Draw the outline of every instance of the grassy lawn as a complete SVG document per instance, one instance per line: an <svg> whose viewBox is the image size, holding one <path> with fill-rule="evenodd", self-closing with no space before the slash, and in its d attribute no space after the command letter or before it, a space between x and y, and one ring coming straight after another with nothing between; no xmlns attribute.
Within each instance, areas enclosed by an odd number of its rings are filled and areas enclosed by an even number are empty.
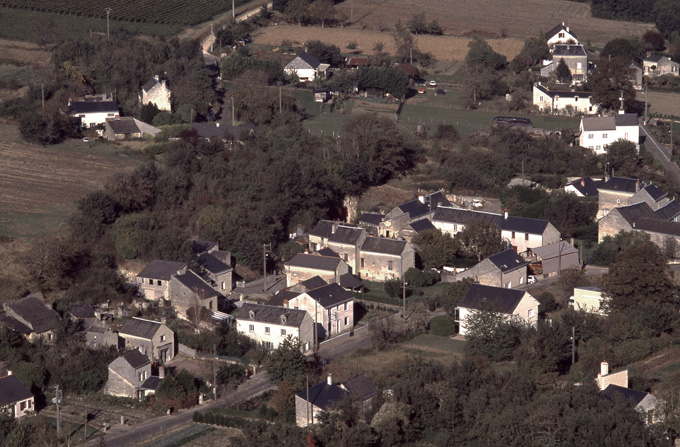
<svg viewBox="0 0 680 447"><path fill-rule="evenodd" d="M430 353L446 355L452 355L460 357L464 357L465 341L457 339L452 339L448 337L438 336L430 334L423 334L401 345L404 347L413 350L424 351Z"/></svg>

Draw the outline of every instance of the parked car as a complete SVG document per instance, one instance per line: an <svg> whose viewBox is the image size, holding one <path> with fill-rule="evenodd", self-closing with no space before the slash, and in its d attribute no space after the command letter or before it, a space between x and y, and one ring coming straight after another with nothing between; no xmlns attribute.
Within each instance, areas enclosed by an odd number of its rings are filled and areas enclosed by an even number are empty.
<svg viewBox="0 0 680 447"><path fill-rule="evenodd" d="M429 85L433 87L437 86L437 82L434 80L430 80L429 83Z"/></svg>
<svg viewBox="0 0 680 447"><path fill-rule="evenodd" d="M419 88L417 89L419 90L417 90L419 94L425 94L426 92L425 88L421 87Z"/></svg>
<svg viewBox="0 0 680 447"><path fill-rule="evenodd" d="M538 279L536 275L529 275L527 278L527 283L530 284L535 284L538 280Z"/></svg>
<svg viewBox="0 0 680 447"><path fill-rule="evenodd" d="M446 91L442 89L437 89L436 91L436 95L445 95L446 93Z"/></svg>
<svg viewBox="0 0 680 447"><path fill-rule="evenodd" d="M475 208L479 208L483 207L483 204L481 200L477 199L473 199L472 202L472 206Z"/></svg>

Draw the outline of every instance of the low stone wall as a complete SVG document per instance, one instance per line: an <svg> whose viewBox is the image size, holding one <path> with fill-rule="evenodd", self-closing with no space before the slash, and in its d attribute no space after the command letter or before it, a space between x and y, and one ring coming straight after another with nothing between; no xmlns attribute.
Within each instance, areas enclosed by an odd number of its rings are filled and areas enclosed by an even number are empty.
<svg viewBox="0 0 680 447"><path fill-rule="evenodd" d="M194 349L180 343L178 345L178 353L186 355L192 358L196 358L197 354L197 353L196 349Z"/></svg>

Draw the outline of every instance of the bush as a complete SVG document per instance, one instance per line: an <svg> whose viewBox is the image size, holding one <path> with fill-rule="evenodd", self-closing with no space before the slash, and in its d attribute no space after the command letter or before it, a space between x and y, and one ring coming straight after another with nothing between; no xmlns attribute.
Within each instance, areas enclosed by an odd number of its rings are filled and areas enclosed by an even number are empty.
<svg viewBox="0 0 680 447"><path fill-rule="evenodd" d="M415 287L427 287L437 283L440 279L439 273L434 270L419 270L415 268L411 268L405 273L405 278L408 285Z"/></svg>
<svg viewBox="0 0 680 447"><path fill-rule="evenodd" d="M391 297L396 298L400 297L402 292L402 281L399 279L393 279L387 280L384 284L384 289L387 294Z"/></svg>
<svg viewBox="0 0 680 447"><path fill-rule="evenodd" d="M443 315L435 317L431 320L430 327L430 333L434 335L443 336L450 336L456 334L456 325L454 319L448 316Z"/></svg>

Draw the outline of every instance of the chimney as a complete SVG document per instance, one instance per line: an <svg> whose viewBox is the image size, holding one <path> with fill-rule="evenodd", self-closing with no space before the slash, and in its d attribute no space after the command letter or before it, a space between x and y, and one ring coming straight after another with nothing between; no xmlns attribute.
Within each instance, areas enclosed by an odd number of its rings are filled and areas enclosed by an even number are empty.
<svg viewBox="0 0 680 447"><path fill-rule="evenodd" d="M220 123L218 122L216 122L216 127L219 128L220 127Z"/></svg>
<svg viewBox="0 0 680 447"><path fill-rule="evenodd" d="M339 222L337 219L333 222L332 227L332 234L336 234L335 233L338 227L339 223Z"/></svg>
<svg viewBox="0 0 680 447"><path fill-rule="evenodd" d="M608 365L608 363L606 362L602 362L601 365L601 376L605 376L609 374Z"/></svg>
<svg viewBox="0 0 680 447"><path fill-rule="evenodd" d="M332 375L330 372L327 377L327 383L328 385L332 385L333 383L332 379Z"/></svg>
<svg viewBox="0 0 680 447"><path fill-rule="evenodd" d="M13 371L11 370L7 370L7 376L11 376L13 373Z"/></svg>
<svg viewBox="0 0 680 447"><path fill-rule="evenodd" d="M509 216L509 214L507 210L505 210L504 213L504 219L507 220Z"/></svg>
<svg viewBox="0 0 680 447"><path fill-rule="evenodd" d="M570 31L570 30L568 26L566 28L567 33L568 32Z"/></svg>
<svg viewBox="0 0 680 447"><path fill-rule="evenodd" d="M565 22L562 22L562 26L565 26Z"/></svg>
<svg viewBox="0 0 680 447"><path fill-rule="evenodd" d="M418 200L423 204L425 204L425 196L418 196Z"/></svg>
<svg viewBox="0 0 680 447"><path fill-rule="evenodd" d="M154 75L154 79L158 82L159 82L159 77L158 75Z"/></svg>
<svg viewBox="0 0 680 447"><path fill-rule="evenodd" d="M164 366L159 366L159 376L158 374L159 379L163 379L165 376L165 370Z"/></svg>

